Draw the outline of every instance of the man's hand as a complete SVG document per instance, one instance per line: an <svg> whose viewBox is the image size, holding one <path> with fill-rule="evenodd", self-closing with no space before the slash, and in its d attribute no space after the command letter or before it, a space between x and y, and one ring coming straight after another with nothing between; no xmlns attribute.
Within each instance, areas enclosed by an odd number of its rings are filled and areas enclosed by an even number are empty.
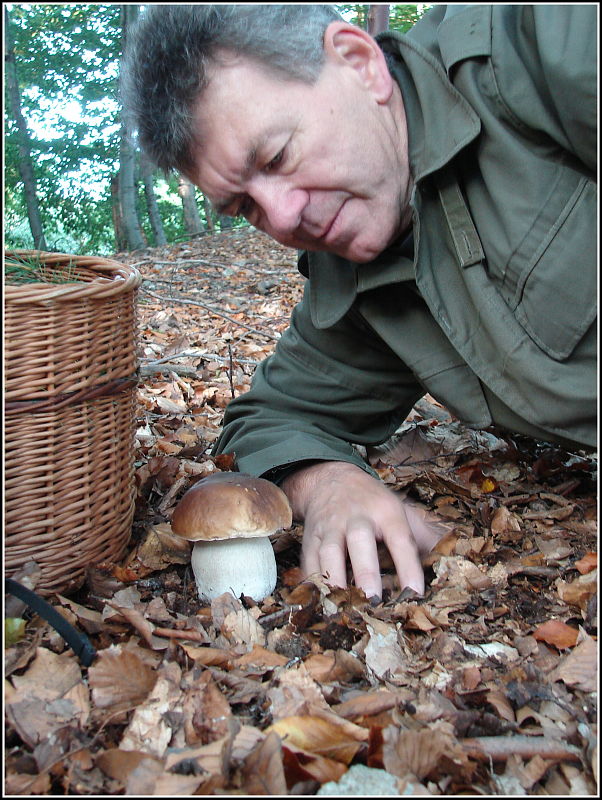
<svg viewBox="0 0 602 800"><path fill-rule="evenodd" d="M304 531L301 566L305 574L322 573L332 585L345 587L347 553L351 562L356 585L362 589L368 598L382 595L382 584L377 549L377 542L383 542L391 555L402 587L409 587L424 595L424 575L419 556L429 553L445 531L435 523L430 523L420 508L411 503L405 503L382 483L355 465L343 462L321 462L298 470L284 480L281 487L289 498L295 519L304 522Z"/></svg>

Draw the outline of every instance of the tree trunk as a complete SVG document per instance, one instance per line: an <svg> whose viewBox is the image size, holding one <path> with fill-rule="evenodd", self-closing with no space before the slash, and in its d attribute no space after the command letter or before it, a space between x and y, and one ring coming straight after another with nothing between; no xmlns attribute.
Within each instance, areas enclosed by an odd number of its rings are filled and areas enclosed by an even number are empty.
<svg viewBox="0 0 602 800"><path fill-rule="evenodd" d="M120 139L120 165L118 186L119 190L120 207L124 230L129 250L143 249L146 245L137 210L137 196L135 174L136 151L124 124L122 124ZM123 4L122 9L122 43L125 48L128 27L135 21L139 11L139 5Z"/></svg>
<svg viewBox="0 0 602 800"><path fill-rule="evenodd" d="M14 42L10 27L10 19L6 5L4 9L5 29L5 58L6 84L12 108L12 115L17 127L19 159L18 166L20 175L24 185L24 193L29 223L35 249L43 250L47 249L37 195L37 188L31 153L30 137L26 122L21 111L21 102L14 48Z"/></svg>
<svg viewBox="0 0 602 800"><path fill-rule="evenodd" d="M215 227L213 219L213 211L211 203L207 197L203 193L202 197L203 207L205 215L206 225L207 229L212 232L214 231Z"/></svg>
<svg viewBox="0 0 602 800"><path fill-rule="evenodd" d="M165 234L153 186L153 177L154 169L152 164L145 154L140 152L140 168L141 176L143 181L148 214L156 246L162 246L168 243Z"/></svg>
<svg viewBox="0 0 602 800"><path fill-rule="evenodd" d="M115 240L115 248L117 252L122 252L127 250L128 246L125 234L121 210L121 204L119 194L119 175L114 175L111 179L112 215Z"/></svg>
<svg viewBox="0 0 602 800"><path fill-rule="evenodd" d="M204 229L199 213L195 195L195 188L191 182L183 175L178 175L178 193L182 201L184 226L187 233L192 236L202 233Z"/></svg>
<svg viewBox="0 0 602 800"><path fill-rule="evenodd" d="M368 17L368 33L374 36L389 29L389 5L374 4L376 5L370 5Z"/></svg>
<svg viewBox="0 0 602 800"><path fill-rule="evenodd" d="M135 167L136 153L124 126L122 125L120 145L120 164L118 185L120 210L125 235L127 242L127 249L132 250L143 249L146 245L137 210L137 196L135 176Z"/></svg>

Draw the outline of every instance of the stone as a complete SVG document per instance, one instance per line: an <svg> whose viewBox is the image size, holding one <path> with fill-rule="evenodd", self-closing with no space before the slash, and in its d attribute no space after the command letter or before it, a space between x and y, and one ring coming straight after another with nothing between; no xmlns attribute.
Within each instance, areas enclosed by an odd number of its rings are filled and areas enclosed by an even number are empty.
<svg viewBox="0 0 602 800"><path fill-rule="evenodd" d="M380 769L371 768L361 764L357 764L350 767L338 782L331 781L322 785L316 795L347 796L399 796L398 778Z"/></svg>

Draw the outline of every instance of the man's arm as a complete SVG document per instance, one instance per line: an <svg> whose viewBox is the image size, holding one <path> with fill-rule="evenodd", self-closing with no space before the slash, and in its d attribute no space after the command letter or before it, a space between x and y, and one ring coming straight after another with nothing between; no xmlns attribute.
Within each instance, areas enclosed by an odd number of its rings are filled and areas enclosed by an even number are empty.
<svg viewBox="0 0 602 800"><path fill-rule="evenodd" d="M280 339L273 355L258 366L250 390L229 403L225 413L223 430L215 449L215 453L234 452L238 470L278 481L280 469L306 461L341 461L353 463L370 474L377 476L352 444L367 445L382 443L393 434L425 391L402 361L366 326L362 326L348 315L327 330L318 330L312 325L306 297L294 310L290 326Z"/></svg>
<svg viewBox="0 0 602 800"><path fill-rule="evenodd" d="M294 311L292 324L278 344L275 354L258 368L250 391L230 403L226 411L224 429L215 451L235 453L237 466L242 471L278 480L278 471L300 467L282 479L281 485L289 497L297 519L305 523L302 565L306 572L323 572L333 584L345 585L345 560L349 553L356 584L372 595L380 595L381 587L376 542L385 542L396 564L401 583L422 592L424 584L417 546L427 552L441 534L422 535L417 517L411 526L405 508L397 495L385 487L351 444L374 444L384 441L394 432L424 391L404 364L366 327L361 327L348 318L322 332L313 327L304 302Z"/></svg>

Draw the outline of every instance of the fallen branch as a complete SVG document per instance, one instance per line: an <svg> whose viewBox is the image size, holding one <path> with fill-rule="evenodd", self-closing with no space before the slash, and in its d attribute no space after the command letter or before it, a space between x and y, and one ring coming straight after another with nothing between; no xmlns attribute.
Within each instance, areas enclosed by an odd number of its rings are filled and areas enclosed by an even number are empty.
<svg viewBox="0 0 602 800"><path fill-rule="evenodd" d="M255 328L239 320L236 320L229 316L209 306L198 301L192 301L169 296L164 297L142 287L139 291L157 299L164 303L176 303L200 307L210 312L227 320L233 324L246 329L258 335L277 342L280 338L261 330Z"/></svg>
<svg viewBox="0 0 602 800"><path fill-rule="evenodd" d="M181 630L159 627L155 627L153 633L158 636L163 638L178 639L182 639L204 643L206 644L208 641L207 635L195 630Z"/></svg>
<svg viewBox="0 0 602 800"><path fill-rule="evenodd" d="M505 565L506 571L509 577L519 574L538 577L553 578L558 576L558 569L541 565L523 565L519 563L514 563L510 562Z"/></svg>
<svg viewBox="0 0 602 800"><path fill-rule="evenodd" d="M230 362L230 358L207 352L203 350L186 350L171 354L160 359L148 359L147 364L151 366L170 362L174 359L184 357L191 357L200 358L204 361L209 362L214 360L224 362ZM233 356L233 360L235 364L240 364L256 366L261 362L257 360L245 359Z"/></svg>
<svg viewBox="0 0 602 800"><path fill-rule="evenodd" d="M157 361L140 366L139 373L141 377L147 377L164 372L173 372L179 376L193 378L198 377L198 369L192 366L179 365L163 361Z"/></svg>
<svg viewBox="0 0 602 800"><path fill-rule="evenodd" d="M499 736L466 738L460 741L468 756L476 760L487 762L492 761L506 761L512 754L524 759L529 759L538 755L544 759L580 761L580 752L573 746L541 736L516 735L517 736Z"/></svg>

